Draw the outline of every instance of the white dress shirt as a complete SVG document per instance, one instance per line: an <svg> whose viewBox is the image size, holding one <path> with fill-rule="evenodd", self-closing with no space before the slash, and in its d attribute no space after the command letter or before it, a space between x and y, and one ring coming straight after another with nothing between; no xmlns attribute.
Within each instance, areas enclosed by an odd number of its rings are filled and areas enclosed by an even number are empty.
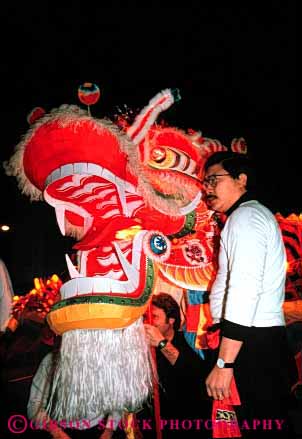
<svg viewBox="0 0 302 439"><path fill-rule="evenodd" d="M282 307L285 293L286 259L285 249L280 229L274 215L264 206L254 199L242 203L231 213L224 226L221 235L219 258L219 269L210 293L210 304L214 323L223 318L231 322L245 326L266 327L285 325Z"/></svg>

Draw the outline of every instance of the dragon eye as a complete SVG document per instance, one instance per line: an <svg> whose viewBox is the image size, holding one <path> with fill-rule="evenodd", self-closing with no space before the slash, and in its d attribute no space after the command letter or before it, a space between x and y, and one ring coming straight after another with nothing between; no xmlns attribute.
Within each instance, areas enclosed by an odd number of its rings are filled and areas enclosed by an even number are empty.
<svg viewBox="0 0 302 439"><path fill-rule="evenodd" d="M163 148L157 147L153 149L152 148L151 155L151 159L158 163L162 162L166 157L166 150Z"/></svg>
<svg viewBox="0 0 302 439"><path fill-rule="evenodd" d="M173 148L168 146L157 146L152 149L150 154L150 158L148 162L149 166L156 169L169 170L177 171L191 176L196 177L199 171L199 167L198 167L196 162L192 159L184 152Z"/></svg>

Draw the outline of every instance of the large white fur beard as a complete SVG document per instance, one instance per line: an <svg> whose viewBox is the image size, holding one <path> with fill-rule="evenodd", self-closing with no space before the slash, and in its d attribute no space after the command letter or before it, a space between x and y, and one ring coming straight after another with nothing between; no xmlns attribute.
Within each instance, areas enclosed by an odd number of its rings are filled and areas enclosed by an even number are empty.
<svg viewBox="0 0 302 439"><path fill-rule="evenodd" d="M148 398L152 391L152 363L149 348L146 341L143 323L141 319L124 329L112 330L72 330L63 334L60 352L54 375L50 399L46 410L51 419L58 421L79 421L88 420L90 426L94 426L102 419L108 415L122 416L125 411L134 412L138 410Z"/></svg>

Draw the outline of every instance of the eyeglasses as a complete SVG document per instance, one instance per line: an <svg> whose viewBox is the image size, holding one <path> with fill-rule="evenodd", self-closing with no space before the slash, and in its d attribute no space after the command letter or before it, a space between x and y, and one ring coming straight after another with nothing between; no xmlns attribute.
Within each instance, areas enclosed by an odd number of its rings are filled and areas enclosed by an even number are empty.
<svg viewBox="0 0 302 439"><path fill-rule="evenodd" d="M214 174L210 175L203 180L202 183L205 188L209 187L210 185L213 189L214 188L216 187L218 182L217 177L226 176L231 175L228 173L224 173L226 174Z"/></svg>

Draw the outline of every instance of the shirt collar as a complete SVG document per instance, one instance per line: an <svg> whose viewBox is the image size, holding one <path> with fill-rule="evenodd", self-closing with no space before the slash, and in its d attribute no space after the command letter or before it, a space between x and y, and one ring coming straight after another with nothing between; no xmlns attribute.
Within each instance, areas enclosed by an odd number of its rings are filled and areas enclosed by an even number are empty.
<svg viewBox="0 0 302 439"><path fill-rule="evenodd" d="M242 203L254 199L248 192L246 192L225 212L225 214L227 217L230 216L233 211Z"/></svg>

